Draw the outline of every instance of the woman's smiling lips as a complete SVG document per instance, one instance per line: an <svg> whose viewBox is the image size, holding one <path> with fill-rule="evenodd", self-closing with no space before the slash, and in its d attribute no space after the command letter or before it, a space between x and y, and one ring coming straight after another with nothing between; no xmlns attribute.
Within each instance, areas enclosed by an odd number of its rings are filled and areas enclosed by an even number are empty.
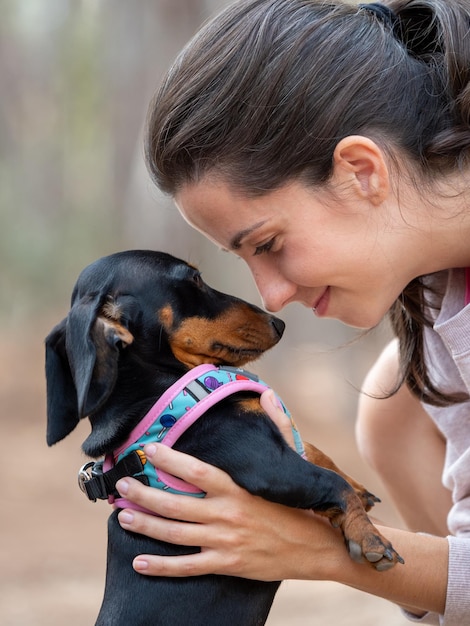
<svg viewBox="0 0 470 626"><path fill-rule="evenodd" d="M327 287L320 296L312 307L312 309L316 316L321 317L325 316L328 308L329 300L330 289L331 288Z"/></svg>

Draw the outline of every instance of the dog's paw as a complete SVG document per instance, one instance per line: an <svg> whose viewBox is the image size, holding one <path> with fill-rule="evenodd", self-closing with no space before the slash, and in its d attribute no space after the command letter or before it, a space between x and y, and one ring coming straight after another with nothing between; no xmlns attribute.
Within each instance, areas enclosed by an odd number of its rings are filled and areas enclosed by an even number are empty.
<svg viewBox="0 0 470 626"><path fill-rule="evenodd" d="M370 520L363 507L362 501L352 490L346 499L348 503L345 510L335 509L330 509L327 514L333 527L341 528L350 557L356 562L367 564L379 571L385 571L393 567L398 563L403 564L404 560L396 551L391 544L379 531Z"/></svg>
<svg viewBox="0 0 470 626"><path fill-rule="evenodd" d="M369 522L369 529L362 537L352 538L350 537L346 539L348 550L351 557L355 562L362 563L368 563L378 571L385 571L395 566L397 563L404 564L404 560L395 550L390 542Z"/></svg>

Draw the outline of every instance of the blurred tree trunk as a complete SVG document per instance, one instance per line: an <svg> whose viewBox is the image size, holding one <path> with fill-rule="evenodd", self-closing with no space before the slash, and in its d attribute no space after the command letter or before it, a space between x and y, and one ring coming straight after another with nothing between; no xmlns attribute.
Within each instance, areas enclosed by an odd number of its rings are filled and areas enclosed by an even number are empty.
<svg viewBox="0 0 470 626"><path fill-rule="evenodd" d="M136 3L125 0L113 0L106 3L104 10L105 37L104 58L105 68L103 74L108 80L105 91L111 117L110 124L111 157L113 161L114 184L113 189L113 212L120 223L123 242L129 241L154 247L162 240L177 239L186 245L191 234L181 220L167 219L169 201L159 197L158 191L153 192L143 162L142 129L149 102L153 93L172 60L201 23L207 16L207 5L205 0L140 0Z"/></svg>

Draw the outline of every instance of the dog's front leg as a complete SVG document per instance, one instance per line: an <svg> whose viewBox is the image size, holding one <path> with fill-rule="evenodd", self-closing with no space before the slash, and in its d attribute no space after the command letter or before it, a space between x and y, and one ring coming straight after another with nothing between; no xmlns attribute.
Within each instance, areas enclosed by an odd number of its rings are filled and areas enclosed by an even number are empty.
<svg viewBox="0 0 470 626"><path fill-rule="evenodd" d="M366 511L369 511L375 503L380 502L380 499L369 491L360 483L342 471L334 462L331 458L312 444L304 441L305 455L309 462L324 468L329 469L337 473L345 479L353 488L361 501L363 506Z"/></svg>

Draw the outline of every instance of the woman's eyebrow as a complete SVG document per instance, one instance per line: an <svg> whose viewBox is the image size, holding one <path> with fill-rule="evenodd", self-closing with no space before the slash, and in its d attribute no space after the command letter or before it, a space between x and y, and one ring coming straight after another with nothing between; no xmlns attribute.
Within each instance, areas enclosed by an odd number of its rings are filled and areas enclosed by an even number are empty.
<svg viewBox="0 0 470 626"><path fill-rule="evenodd" d="M242 230L235 234L231 239L229 243L229 250L239 250L242 244L242 240L256 230L266 223L267 219L254 224L248 228Z"/></svg>

